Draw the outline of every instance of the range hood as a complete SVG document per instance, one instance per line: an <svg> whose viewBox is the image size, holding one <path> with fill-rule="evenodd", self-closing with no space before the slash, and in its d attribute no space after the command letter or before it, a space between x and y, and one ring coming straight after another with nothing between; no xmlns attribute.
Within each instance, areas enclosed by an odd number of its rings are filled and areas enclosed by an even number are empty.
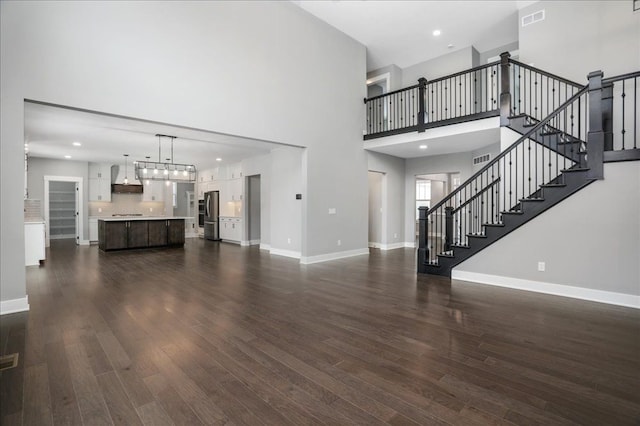
<svg viewBox="0 0 640 426"><path fill-rule="evenodd" d="M111 168L111 192L121 194L139 194L143 193L143 184L133 183L125 184L124 181L125 175L124 171L124 167L117 165L113 165Z"/></svg>

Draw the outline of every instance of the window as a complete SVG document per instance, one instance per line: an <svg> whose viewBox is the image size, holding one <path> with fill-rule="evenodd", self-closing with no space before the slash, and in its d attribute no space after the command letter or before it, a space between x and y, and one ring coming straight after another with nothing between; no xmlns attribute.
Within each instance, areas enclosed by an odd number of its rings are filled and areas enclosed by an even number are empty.
<svg viewBox="0 0 640 426"><path fill-rule="evenodd" d="M431 192L431 180L426 180L416 179L416 220L419 218L418 207L425 206L430 208Z"/></svg>

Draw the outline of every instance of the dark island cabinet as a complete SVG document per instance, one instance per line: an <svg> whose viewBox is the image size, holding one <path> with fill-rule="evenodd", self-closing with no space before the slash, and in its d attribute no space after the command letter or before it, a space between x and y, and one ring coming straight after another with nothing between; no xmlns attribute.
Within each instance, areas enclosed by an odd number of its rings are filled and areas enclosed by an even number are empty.
<svg viewBox="0 0 640 426"><path fill-rule="evenodd" d="M171 219L167 221L168 223L168 240L167 245L184 245L185 241L185 224L183 219Z"/></svg>
<svg viewBox="0 0 640 426"><path fill-rule="evenodd" d="M98 229L99 247L102 251L153 247L174 246L183 246L185 242L185 228L184 219L160 219L138 220L102 220L98 219Z"/></svg>
<svg viewBox="0 0 640 426"><path fill-rule="evenodd" d="M156 221L148 221L148 243L150 247L164 246L167 245L167 220L158 220Z"/></svg>
<svg viewBox="0 0 640 426"><path fill-rule="evenodd" d="M141 248L149 246L148 241L148 221L127 221L128 227L127 248Z"/></svg>

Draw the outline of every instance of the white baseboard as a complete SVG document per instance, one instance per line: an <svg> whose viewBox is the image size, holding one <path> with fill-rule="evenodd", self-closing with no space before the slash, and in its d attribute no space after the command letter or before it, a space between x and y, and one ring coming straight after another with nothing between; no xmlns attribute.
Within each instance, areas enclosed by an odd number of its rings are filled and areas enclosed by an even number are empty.
<svg viewBox="0 0 640 426"><path fill-rule="evenodd" d="M405 247L405 243L403 242L394 243L386 244L374 242L369 242L369 248L376 248L382 250L391 250Z"/></svg>
<svg viewBox="0 0 640 426"><path fill-rule="evenodd" d="M301 257L301 253L297 251L270 248L270 254L272 255L276 255L293 258L298 259L302 258Z"/></svg>
<svg viewBox="0 0 640 426"><path fill-rule="evenodd" d="M339 259L362 255L369 255L369 248L361 248L363 249L358 249L331 253L313 256L307 256L301 257L300 264L309 264L322 262Z"/></svg>
<svg viewBox="0 0 640 426"><path fill-rule="evenodd" d="M451 276L452 279L461 280L502 287L529 291L598 302L603 303L640 309L640 296L585 288L551 283L528 280L501 276L456 270L454 269Z"/></svg>
<svg viewBox="0 0 640 426"><path fill-rule="evenodd" d="M260 250L264 250L269 251L271 250L271 248L270 244L262 243L260 243Z"/></svg>
<svg viewBox="0 0 640 426"><path fill-rule="evenodd" d="M404 247L407 248L415 248L416 246L415 242L404 242Z"/></svg>
<svg viewBox="0 0 640 426"><path fill-rule="evenodd" d="M91 244L92 243L88 240L80 240L79 245L83 246L87 246Z"/></svg>
<svg viewBox="0 0 640 426"><path fill-rule="evenodd" d="M0 301L0 315L16 313L20 312L29 311L28 296L26 296L23 298Z"/></svg>
<svg viewBox="0 0 640 426"><path fill-rule="evenodd" d="M244 240L241 242L241 246L249 246L260 245L260 239L256 239L254 240Z"/></svg>

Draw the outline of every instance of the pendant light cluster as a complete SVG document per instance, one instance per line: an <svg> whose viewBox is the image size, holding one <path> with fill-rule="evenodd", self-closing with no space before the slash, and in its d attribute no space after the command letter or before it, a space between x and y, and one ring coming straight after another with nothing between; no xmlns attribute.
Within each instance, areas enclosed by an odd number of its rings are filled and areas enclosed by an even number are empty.
<svg viewBox="0 0 640 426"><path fill-rule="evenodd" d="M196 182L196 169L195 165L174 163L173 158L173 146L174 140L178 137L169 135L157 134L158 140L158 162L150 161L148 155L144 161L134 161L134 165L136 178L147 183L153 180L160 180L165 181L168 186L170 182L183 182L185 183ZM167 158L165 163L161 161L161 146L162 138L169 138L171 141L171 158Z"/></svg>

